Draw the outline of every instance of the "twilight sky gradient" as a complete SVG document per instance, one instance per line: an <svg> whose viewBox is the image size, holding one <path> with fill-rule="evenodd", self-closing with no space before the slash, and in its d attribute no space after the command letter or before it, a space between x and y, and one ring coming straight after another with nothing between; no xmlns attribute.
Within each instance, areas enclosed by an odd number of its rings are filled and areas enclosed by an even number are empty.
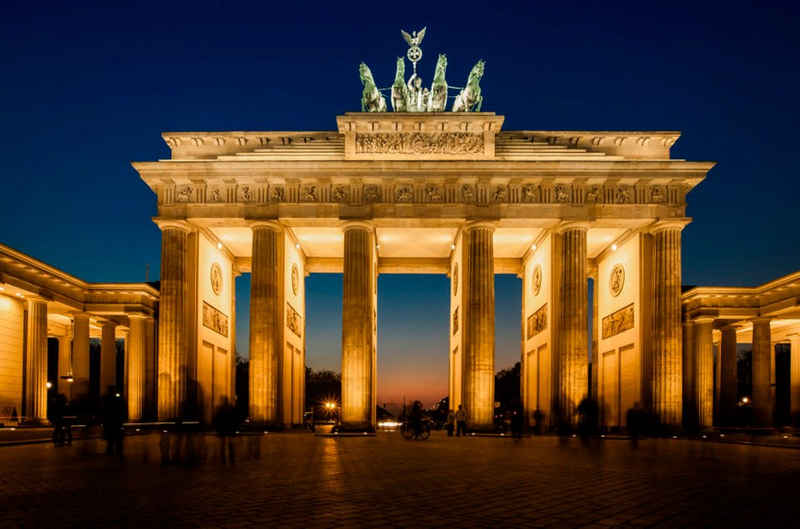
<svg viewBox="0 0 800 529"><path fill-rule="evenodd" d="M722 10L714 3L604 3L595 5L528 2L514 8L499 2L466 6L467 2L419 3L421 16L409 16L413 3L371 2L362 6L307 2L261 3L143 2L120 7L5 1L0 9L0 115L3 125L0 135L0 241L90 281L143 281L147 263L155 280L159 271L160 233L150 219L155 213L155 199L128 162L169 157L160 131L261 130L333 130L336 114L359 109L358 62L367 61L381 87L393 80L395 58L407 50L398 30L428 28L420 71L429 84L437 52L448 53L448 81L463 85L470 67L479 57L488 61L482 87L486 110L505 115L505 129L682 130L683 136L672 150L675 157L720 162L706 181L689 195L689 214L695 220L683 233L684 284L755 285L800 268L800 235L797 229L797 140L800 36L798 3L763 9L728 1ZM379 284L379 399L423 398L427 401L446 394L448 284L444 276L381 276ZM339 368L341 313L341 275L308 277L308 358L313 368ZM513 276L497 276L497 369L511 365L519 356L520 281ZM238 280L239 351L247 352L249 276Z"/></svg>

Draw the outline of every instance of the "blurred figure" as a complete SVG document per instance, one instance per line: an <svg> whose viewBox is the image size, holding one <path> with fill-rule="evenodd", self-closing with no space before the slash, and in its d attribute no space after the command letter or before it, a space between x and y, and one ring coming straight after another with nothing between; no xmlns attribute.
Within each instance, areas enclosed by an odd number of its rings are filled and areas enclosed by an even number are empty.
<svg viewBox="0 0 800 529"><path fill-rule="evenodd" d="M421 402L417 400L413 404L410 412L408 417L408 421L410 429L418 436L422 429L423 411Z"/></svg>
<svg viewBox="0 0 800 529"><path fill-rule="evenodd" d="M634 448L638 447L638 441L643 429L644 414L639 402L638 401L634 403L634 407L628 410L626 416L628 432L631 440L631 444Z"/></svg>
<svg viewBox="0 0 800 529"><path fill-rule="evenodd" d="M53 438L54 446L64 446L65 442L65 419L67 400L64 394L59 393L54 398L48 410L49 419L53 425ZM71 443L71 433L70 435L70 445Z"/></svg>
<svg viewBox="0 0 800 529"><path fill-rule="evenodd" d="M120 393L117 392L115 387L109 385L109 390L104 399L103 412L103 425L104 437L107 443L106 448L106 453L110 455L115 454L121 458L123 455L123 426L125 415L125 405Z"/></svg>
<svg viewBox="0 0 800 529"><path fill-rule="evenodd" d="M452 437L454 433L456 422L456 415L454 411L450 409L447 416L446 427L448 437Z"/></svg>
<svg viewBox="0 0 800 529"><path fill-rule="evenodd" d="M458 409L455 415L456 420L457 428L456 436L466 435L466 412L463 407L463 405L459 404Z"/></svg>
<svg viewBox="0 0 800 529"><path fill-rule="evenodd" d="M599 407L597 401L589 397L585 397L578 405L577 410L579 417L578 428L578 432L582 440L585 442L593 435L597 433L599 417Z"/></svg>
<svg viewBox="0 0 800 529"><path fill-rule="evenodd" d="M521 404L518 400L515 400L512 406L511 411L511 431L513 439L522 439L523 421L523 410Z"/></svg>
<svg viewBox="0 0 800 529"><path fill-rule="evenodd" d="M235 462L235 453L232 438L236 433L237 426L237 422L236 410L230 403L227 397L223 397L222 401L215 414L214 423L217 433L220 439L220 460L224 465L226 462L226 451L228 461L232 466Z"/></svg>

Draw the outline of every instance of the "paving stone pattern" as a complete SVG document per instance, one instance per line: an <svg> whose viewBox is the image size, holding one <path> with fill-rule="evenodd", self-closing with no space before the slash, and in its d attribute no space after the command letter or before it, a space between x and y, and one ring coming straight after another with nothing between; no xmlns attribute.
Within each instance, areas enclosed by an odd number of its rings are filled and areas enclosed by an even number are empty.
<svg viewBox="0 0 800 529"><path fill-rule="evenodd" d="M427 441L405 441L396 433L379 433L376 437L339 439L315 437L307 434L284 434L239 438L235 442L237 460L232 467L219 461L217 438L204 435L205 462L161 465L158 434L127 438L125 460L103 454L103 443L92 440L76 442L73 447L57 448L47 445L0 447L0 527L290 527L754 527L796 527L800 506L797 496L800 461L800 450L677 440L644 440L636 450L626 441L608 440L584 446L578 439L530 438L520 441L492 438L448 438L438 433Z"/></svg>

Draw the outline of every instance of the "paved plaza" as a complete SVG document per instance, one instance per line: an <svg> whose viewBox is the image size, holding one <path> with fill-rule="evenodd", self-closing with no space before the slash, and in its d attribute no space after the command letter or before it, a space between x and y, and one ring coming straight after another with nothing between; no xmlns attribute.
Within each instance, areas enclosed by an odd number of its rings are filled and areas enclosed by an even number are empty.
<svg viewBox="0 0 800 529"><path fill-rule="evenodd" d="M588 447L575 438L564 442L552 437L522 439L474 438L449 439L438 433L426 442L403 441L397 433L380 433L376 437L334 439L302 434L282 434L238 439L235 466L222 465L217 456L217 438L205 437L207 456L204 463L161 465L158 434L127 439L125 461L102 454L103 446L98 440L77 441L73 447L57 448L44 444L0 448L0 526L7 527L442 527L754 527L787 526L785 521L800 514L800 503L796 502L797 479L800 474L800 450L677 440L650 440L633 449L627 441L607 440Z"/></svg>

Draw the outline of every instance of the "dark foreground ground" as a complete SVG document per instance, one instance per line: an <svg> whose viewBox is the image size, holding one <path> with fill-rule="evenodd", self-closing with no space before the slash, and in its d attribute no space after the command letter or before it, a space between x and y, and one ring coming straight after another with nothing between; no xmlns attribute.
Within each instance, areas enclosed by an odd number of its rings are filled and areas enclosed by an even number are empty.
<svg viewBox="0 0 800 529"><path fill-rule="evenodd" d="M722 444L681 440L649 440L634 448L626 441L608 440L586 447L576 438L563 442L551 437L523 439L473 438L450 439L438 434L424 442L405 441L395 432L374 437L333 439L301 434L283 434L237 439L235 465L225 465L219 460L217 439L209 436L197 444L206 461L191 465L174 463L162 466L158 434L126 439L124 460L102 454L101 441L77 441L73 447L57 448L45 444L0 447L0 526L5 527L489 527L796 527L800 517L800 450Z"/></svg>

